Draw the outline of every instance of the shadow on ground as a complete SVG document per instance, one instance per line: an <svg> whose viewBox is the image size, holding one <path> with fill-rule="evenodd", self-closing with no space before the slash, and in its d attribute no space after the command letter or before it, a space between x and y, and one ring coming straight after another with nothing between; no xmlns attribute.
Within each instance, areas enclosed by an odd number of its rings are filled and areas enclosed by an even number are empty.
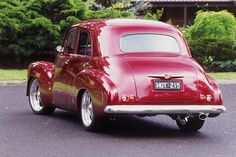
<svg viewBox="0 0 236 157"><path fill-rule="evenodd" d="M142 118L135 116L117 116L114 120L110 120L103 123L102 128L98 130L100 131L94 132L90 132L93 134L98 134L116 137L143 138L152 138L156 137L161 138L199 138L206 138L207 136L203 133L199 131L197 132L185 132L181 131L174 125L167 123L171 121L171 119L165 123L164 121L163 123L158 121L158 116L157 116L150 118ZM52 116L51 118L59 119L62 121L75 124L76 126L77 124L79 128L83 129L80 117L78 114L64 111L56 111Z"/></svg>

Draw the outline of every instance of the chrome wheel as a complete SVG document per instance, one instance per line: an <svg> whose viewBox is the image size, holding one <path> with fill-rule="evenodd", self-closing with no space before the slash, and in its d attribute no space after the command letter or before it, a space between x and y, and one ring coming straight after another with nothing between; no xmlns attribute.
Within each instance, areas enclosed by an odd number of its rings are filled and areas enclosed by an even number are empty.
<svg viewBox="0 0 236 157"><path fill-rule="evenodd" d="M83 94L81 104L81 115L82 121L85 127L90 127L94 120L94 116L93 111L92 102L90 94L87 89Z"/></svg>
<svg viewBox="0 0 236 157"><path fill-rule="evenodd" d="M39 112L43 109L43 105L42 105L40 96L39 85L38 81L35 79L34 79L31 84L30 88L29 93L30 104L32 108L35 112Z"/></svg>

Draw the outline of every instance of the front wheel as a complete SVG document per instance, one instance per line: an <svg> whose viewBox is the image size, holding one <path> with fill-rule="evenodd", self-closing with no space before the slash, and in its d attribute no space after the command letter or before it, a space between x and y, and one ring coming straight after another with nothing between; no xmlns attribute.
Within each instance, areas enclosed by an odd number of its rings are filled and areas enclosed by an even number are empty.
<svg viewBox="0 0 236 157"><path fill-rule="evenodd" d="M93 108L93 104L90 93L87 89L83 94L82 96L81 103L81 118L83 126L86 130L91 131L96 131L100 126L100 121L94 114Z"/></svg>
<svg viewBox="0 0 236 157"><path fill-rule="evenodd" d="M200 120L198 117L198 116L191 117L187 116L181 117L183 116L178 116L176 120L176 122L179 128L184 131L197 131L202 128L203 125L205 121L204 120Z"/></svg>
<svg viewBox="0 0 236 157"><path fill-rule="evenodd" d="M34 113L47 115L53 113L55 109L54 107L48 107L44 106L42 101L41 100L39 87L39 83L37 79L33 78L34 79L31 79L29 87L29 100L30 106Z"/></svg>

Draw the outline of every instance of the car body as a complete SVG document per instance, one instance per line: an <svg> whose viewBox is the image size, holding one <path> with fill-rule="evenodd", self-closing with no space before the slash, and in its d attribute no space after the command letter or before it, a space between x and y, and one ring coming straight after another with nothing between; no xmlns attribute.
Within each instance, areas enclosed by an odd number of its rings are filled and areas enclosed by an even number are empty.
<svg viewBox="0 0 236 157"><path fill-rule="evenodd" d="M151 116L160 114L164 114L169 116L176 120L179 127L184 130L194 131L201 128L206 117L215 117L226 110L222 102L222 95L218 85L214 80L207 75L203 69L192 57L185 38L179 30L172 26L161 22L136 19L101 19L85 21L72 26L67 32L62 45L57 47L58 53L55 63L41 61L30 64L28 71L28 81L27 90L32 110L37 113L46 114L52 113L56 107L57 108L75 112L81 112L81 116L84 127L88 130L94 130L98 125L102 118L118 114L131 114L145 116Z"/></svg>

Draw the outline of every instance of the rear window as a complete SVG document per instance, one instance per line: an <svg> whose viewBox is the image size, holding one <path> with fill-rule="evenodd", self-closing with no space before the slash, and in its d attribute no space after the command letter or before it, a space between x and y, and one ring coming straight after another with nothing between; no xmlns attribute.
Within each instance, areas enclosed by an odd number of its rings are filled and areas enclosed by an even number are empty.
<svg viewBox="0 0 236 157"><path fill-rule="evenodd" d="M120 43L120 47L122 51L127 53L132 52L164 52L181 53L181 52L180 48L176 39L170 36L157 34L129 34L131 35L127 35L121 38Z"/></svg>

